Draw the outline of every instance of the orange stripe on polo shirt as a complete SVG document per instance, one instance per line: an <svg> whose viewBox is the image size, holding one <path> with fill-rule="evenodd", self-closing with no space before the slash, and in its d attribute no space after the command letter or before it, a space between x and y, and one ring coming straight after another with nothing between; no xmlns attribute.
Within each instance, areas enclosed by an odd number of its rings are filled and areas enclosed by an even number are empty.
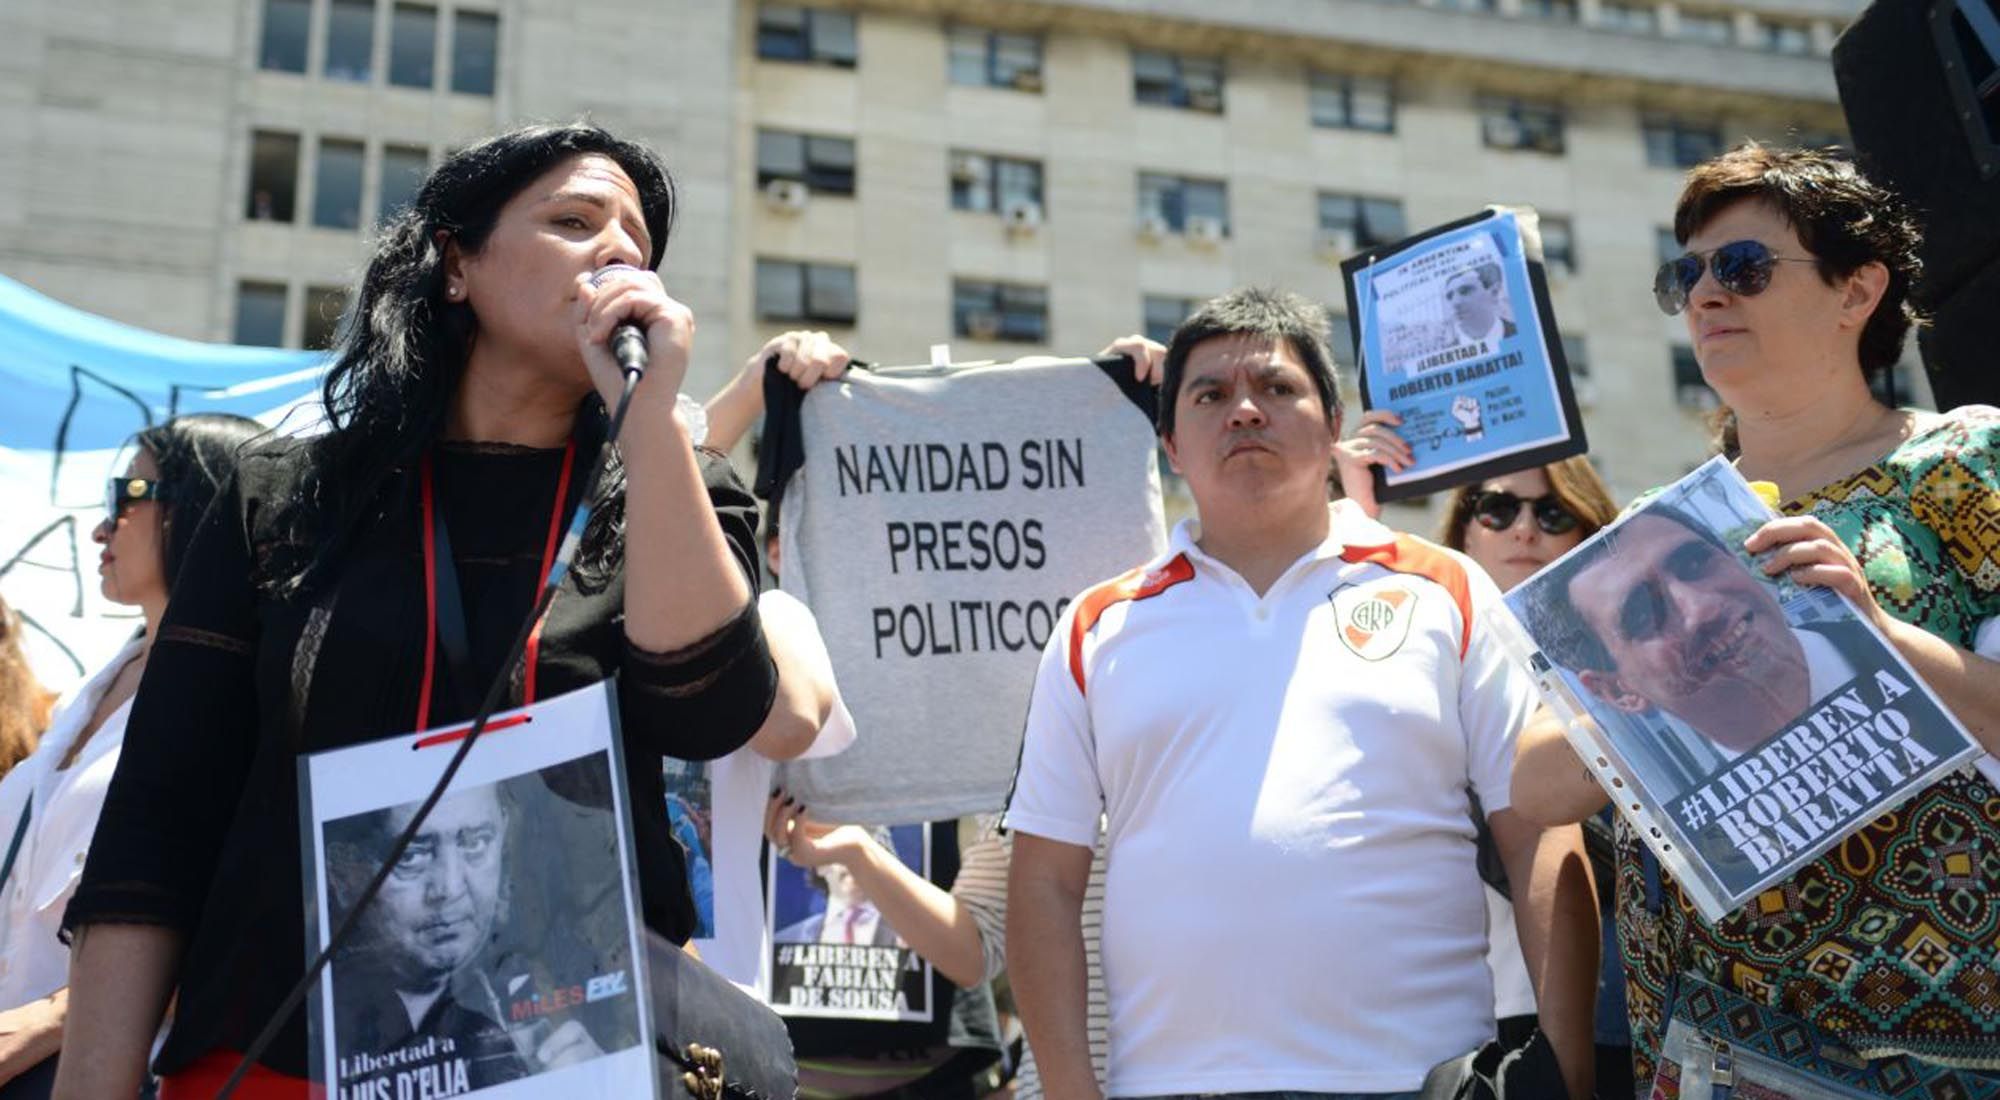
<svg viewBox="0 0 2000 1100"><path fill-rule="evenodd" d="M1158 569L1148 570L1142 567L1088 589L1077 600L1069 644L1069 665L1074 680L1080 692L1085 688L1082 654L1083 641L1107 609L1121 602L1142 600L1156 595L1176 585L1193 579L1195 570L1185 554L1179 554Z"/></svg>
<svg viewBox="0 0 2000 1100"><path fill-rule="evenodd" d="M1460 611L1462 623L1459 656L1462 661L1469 648L1473 617L1469 580L1463 565L1447 551L1433 544L1399 533L1391 543L1377 546L1349 546L1342 551L1342 559L1350 563L1372 563L1399 573L1421 576L1437 584L1450 594Z"/></svg>

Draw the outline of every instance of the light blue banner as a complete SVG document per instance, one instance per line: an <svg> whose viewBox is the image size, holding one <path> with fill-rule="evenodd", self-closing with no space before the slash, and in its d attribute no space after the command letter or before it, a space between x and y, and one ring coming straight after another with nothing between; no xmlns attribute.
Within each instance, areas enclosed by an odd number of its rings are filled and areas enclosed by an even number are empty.
<svg viewBox="0 0 2000 1100"><path fill-rule="evenodd" d="M0 275L0 593L27 617L30 658L47 685L60 689L110 655L137 624L136 612L102 600L90 532L102 517L105 479L122 472L122 446L138 431L180 413L229 411L295 430L318 419L315 395L326 365L325 353L208 344L153 333L85 312Z"/></svg>

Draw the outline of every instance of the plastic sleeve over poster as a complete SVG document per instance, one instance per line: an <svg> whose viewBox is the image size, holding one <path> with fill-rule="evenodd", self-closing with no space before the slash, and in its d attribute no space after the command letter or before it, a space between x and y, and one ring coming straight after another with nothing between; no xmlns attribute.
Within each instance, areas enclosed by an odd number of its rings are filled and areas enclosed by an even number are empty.
<svg viewBox="0 0 2000 1100"><path fill-rule="evenodd" d="M656 1096L635 858L613 696L602 683L494 717L335 957L307 1003L311 1073L338 1100L406 1100L413 1097ZM444 727L311 755L300 760L302 837L309 952L317 955L441 774L465 728Z"/></svg>
<svg viewBox="0 0 2000 1100"><path fill-rule="evenodd" d="M1774 515L1727 462L1718 457L1661 492L1506 594L1506 604L1517 620L1502 629L1530 667L1578 754L1707 921L1715 922L1953 769L1978 756L1979 750L1953 715L1878 630L1837 592L1767 576L1742 544Z"/></svg>
<svg viewBox="0 0 2000 1100"><path fill-rule="evenodd" d="M1363 407L1395 411L1403 422L1396 430L1413 448L1415 464L1399 473L1375 467L1377 500L1403 499L1581 454L1588 448L1546 285L1536 214L1530 209L1494 207L1482 214L1439 227L1391 246L1367 250L1342 264Z"/></svg>

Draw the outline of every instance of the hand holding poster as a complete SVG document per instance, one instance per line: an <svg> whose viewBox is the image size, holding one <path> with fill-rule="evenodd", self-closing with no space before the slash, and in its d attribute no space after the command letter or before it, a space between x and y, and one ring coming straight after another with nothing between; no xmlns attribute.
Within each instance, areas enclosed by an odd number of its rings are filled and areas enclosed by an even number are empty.
<svg viewBox="0 0 2000 1100"><path fill-rule="evenodd" d="M766 1000L780 1015L887 1021L931 1021L932 964L918 956L883 917L857 877L837 861L802 867L775 853L770 862L769 902L773 957ZM930 830L922 824L872 828L875 842L920 877L930 877Z"/></svg>
<svg viewBox="0 0 2000 1100"><path fill-rule="evenodd" d="M1535 212L1496 207L1481 215L1445 225L1383 249L1372 249L1343 263L1351 323L1355 328L1363 409L1388 408L1402 417L1399 433L1415 452L1415 464L1399 473L1376 467L1376 499L1395 500L1558 460L1587 449L1543 275Z"/></svg>
<svg viewBox="0 0 2000 1100"><path fill-rule="evenodd" d="M406 1100L419 1096L655 1095L649 1012L624 784L607 684L597 684L494 719L335 957L310 1003L309 1040L314 1075L343 1100ZM321 951L443 770L461 729L399 736L306 757L300 762L310 949Z"/></svg>
<svg viewBox="0 0 2000 1100"><path fill-rule="evenodd" d="M781 532L782 588L811 607L860 738L851 750L830 759L788 763L782 785L829 819L865 823L938 820L998 809L1006 800L1037 660L1071 595L1158 553L1166 543L1152 421L1108 369L1086 359L970 367L913 374L853 371L806 394L800 414L805 462L783 487Z"/></svg>
<svg viewBox="0 0 2000 1100"><path fill-rule="evenodd" d="M1532 639L1531 663L1578 753L1711 923L1979 752L1958 722L1878 631L1832 590L1768 578L1742 548L1745 538L1773 516L1726 461L1712 460L1512 590L1505 599Z"/></svg>

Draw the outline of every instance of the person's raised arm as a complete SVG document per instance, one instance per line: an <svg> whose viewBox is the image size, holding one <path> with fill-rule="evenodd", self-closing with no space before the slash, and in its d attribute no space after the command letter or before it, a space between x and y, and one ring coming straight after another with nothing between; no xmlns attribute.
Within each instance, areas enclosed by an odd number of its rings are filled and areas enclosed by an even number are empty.
<svg viewBox="0 0 2000 1100"><path fill-rule="evenodd" d="M759 596L760 615L778 673L778 691L770 712L749 743L752 750L774 762L795 759L814 749L814 755L828 755L839 751L856 738L852 718L839 694L830 658L811 612L803 603L778 590Z"/></svg>
<svg viewBox="0 0 2000 1100"><path fill-rule="evenodd" d="M632 398L619 443L625 467L624 624L633 676L620 687L621 697L648 714L632 716L630 726L673 731L674 744L655 746L687 759L714 758L743 745L764 721L775 693L777 675L752 597L756 575L753 501L736 485L725 460L699 458L684 425L674 413L693 338L694 319L685 306L666 295L655 272L624 268L618 277L594 286L590 276L578 276L574 314L576 341L606 407L616 407L624 380L606 345L616 324L633 323L646 330L649 364Z"/></svg>
<svg viewBox="0 0 2000 1100"><path fill-rule="evenodd" d="M769 362L776 356L776 367L803 390L808 390L821 381L839 377L852 361L848 353L824 332L798 330L783 333L766 342L704 406L708 421L707 446L729 453L764 412L763 381Z"/></svg>
<svg viewBox="0 0 2000 1100"><path fill-rule="evenodd" d="M1016 833L1008 886L1007 953L1011 985L1047 1095L1065 1100L1087 1100L1102 1096L1089 1050L1087 1005L1088 981L1081 917L1092 854L1091 849L1026 833Z"/></svg>

